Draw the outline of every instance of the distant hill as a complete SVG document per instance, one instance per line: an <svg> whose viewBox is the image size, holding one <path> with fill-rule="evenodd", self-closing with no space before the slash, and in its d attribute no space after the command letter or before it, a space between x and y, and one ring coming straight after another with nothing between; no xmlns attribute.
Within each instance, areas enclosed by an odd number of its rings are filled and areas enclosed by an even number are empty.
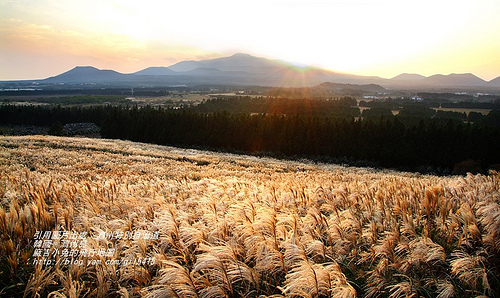
<svg viewBox="0 0 500 298"><path fill-rule="evenodd" d="M419 74L414 74L404 73L390 79L393 81L403 81L412 82L419 81L426 78L426 77Z"/></svg>
<svg viewBox="0 0 500 298"><path fill-rule="evenodd" d="M482 86L486 85L486 81L470 73L464 74L457 74L443 75L439 74L428 77L422 80L422 84L432 86L441 86L446 87L450 86L457 87L465 87Z"/></svg>
<svg viewBox="0 0 500 298"><path fill-rule="evenodd" d="M488 82L488 85L494 87L500 87L500 76Z"/></svg>
<svg viewBox="0 0 500 298"><path fill-rule="evenodd" d="M402 89L406 88L421 89L428 89L445 88L443 89L456 88L461 89L474 88L474 90L481 89L487 89L491 87L495 87L495 82L491 83L484 80L470 73L445 75L439 74L427 77L417 74L412 74L404 73L392 78L386 82L381 84L390 88ZM496 86L500 87L500 85Z"/></svg>
<svg viewBox="0 0 500 298"><path fill-rule="evenodd" d="M407 88L416 89L457 88L466 88L470 87L497 90L500 86L500 77L488 82L470 73L463 74L435 75L427 77L417 74L404 73L390 79L386 79L375 76L361 76L336 72L312 66L300 66L296 64L280 60L274 60L242 53L238 53L228 57L195 61L194 60L182 61L167 67L149 67L134 73L126 74L120 73L113 70L102 70L89 66L79 66L59 75L42 80L37 81L41 83L94 84L105 84L106 86L125 85L129 87L142 86L195 85L199 84L208 85L248 85L278 87L310 87L319 85L325 82L344 84L366 85L373 84L392 89L403 89Z"/></svg>
<svg viewBox="0 0 500 298"><path fill-rule="evenodd" d="M272 86L303 87L315 86L327 81L333 81L341 83L365 83L370 82L375 78L375 80L384 80L378 77L367 77L339 73L315 67L307 66L302 67L282 60L274 60L242 53L238 53L228 57L196 61L183 61L167 67L179 74L188 75L196 74L201 75L238 76L248 84ZM219 70L219 72L214 71Z"/></svg>
<svg viewBox="0 0 500 298"><path fill-rule="evenodd" d="M48 78L42 81L49 83L75 83L73 84L87 83L117 82L123 81L128 79L129 75L124 74L117 72L113 70L100 70L94 67L88 66L78 66L66 72L56 76Z"/></svg>
<svg viewBox="0 0 500 298"><path fill-rule="evenodd" d="M193 70L197 68L208 68L217 69L221 71L243 71L252 74L273 74L278 72L291 66L291 64L277 60L273 60L257 57L247 54L238 53L229 57L225 57L207 60L195 61L188 61L180 62L168 68L177 71L186 71Z"/></svg>
<svg viewBox="0 0 500 298"><path fill-rule="evenodd" d="M184 74L197 75L219 75L223 72L221 70L214 68L202 67L201 67L188 71L184 72Z"/></svg>
<svg viewBox="0 0 500 298"><path fill-rule="evenodd" d="M176 72L167 67L149 67L147 68L142 70L134 73L136 75L152 75L156 76L167 75L174 75L177 73Z"/></svg>
<svg viewBox="0 0 500 298"><path fill-rule="evenodd" d="M188 60L190 61L182 61L177 63L173 65L168 67L171 70L175 72L185 72L193 70L197 68L207 67L202 62L198 61Z"/></svg>

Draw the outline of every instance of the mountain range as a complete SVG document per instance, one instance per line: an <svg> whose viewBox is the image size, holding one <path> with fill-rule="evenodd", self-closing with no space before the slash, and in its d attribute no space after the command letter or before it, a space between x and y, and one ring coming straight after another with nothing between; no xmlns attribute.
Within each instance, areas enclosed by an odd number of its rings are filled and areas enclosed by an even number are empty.
<svg viewBox="0 0 500 298"><path fill-rule="evenodd" d="M59 75L38 81L39 83L58 84L86 84L90 83L112 85L145 86L178 85L252 85L286 87L305 87L314 86L326 82L330 82L346 84L377 84L389 89L401 89L472 88L479 90L488 89L500 89L500 77L488 82L470 73L463 74L435 75L427 77L416 74L402 74L390 79L386 79L375 76L361 76L336 72L310 66L297 66L291 63L280 60L275 60L239 53L228 57L196 61L192 60L179 62L168 67L150 67L133 73L125 74L110 70L102 70L89 66L79 66Z"/></svg>

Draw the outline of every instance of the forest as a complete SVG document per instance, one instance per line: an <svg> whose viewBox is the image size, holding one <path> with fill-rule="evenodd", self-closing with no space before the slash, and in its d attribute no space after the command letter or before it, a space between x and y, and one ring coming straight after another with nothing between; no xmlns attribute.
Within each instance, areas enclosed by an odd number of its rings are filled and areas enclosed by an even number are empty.
<svg viewBox="0 0 500 298"><path fill-rule="evenodd" d="M355 99L347 97L336 99L244 98L218 98L205 101L199 105L174 109L151 107L105 105L85 107L81 106L60 107L0 105L0 125L29 125L61 127L61 124L87 122L94 123L101 127L102 138L123 139L156 144L207 149L219 151L297 159L306 158L316 161L349 164L362 166L395 168L402 170L441 174L464 174L468 172L486 172L490 169L496 169L500 163L500 112L494 109L486 116L471 113L467 115L454 112L436 111L428 107L411 105L405 106L395 117L388 109L374 108L360 112ZM52 129L51 133L58 134L58 129ZM471 115L475 117L473 122L468 119Z"/></svg>

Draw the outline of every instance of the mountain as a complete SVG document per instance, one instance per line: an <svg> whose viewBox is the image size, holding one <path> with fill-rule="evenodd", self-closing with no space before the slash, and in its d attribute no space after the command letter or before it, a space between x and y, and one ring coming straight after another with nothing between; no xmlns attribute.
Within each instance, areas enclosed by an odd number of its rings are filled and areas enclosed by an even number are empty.
<svg viewBox="0 0 500 298"><path fill-rule="evenodd" d="M174 75L177 73L176 72L166 67L149 67L147 68L142 70L134 73L136 75L151 75L155 76L168 75Z"/></svg>
<svg viewBox="0 0 500 298"><path fill-rule="evenodd" d="M404 73L390 79L393 81L401 81L412 82L419 81L426 78L426 77L419 74L414 74Z"/></svg>
<svg viewBox="0 0 500 298"><path fill-rule="evenodd" d="M380 82L383 86L396 89L403 89L407 88L414 89L420 89L424 90L426 89L435 90L436 88L440 89L459 88L457 89L474 88L475 90L486 89L489 87L495 87L495 82L491 83L484 80L470 73L445 75L439 74L427 77L417 74L413 74L403 73L384 82ZM500 88L500 85L496 86Z"/></svg>
<svg viewBox="0 0 500 298"><path fill-rule="evenodd" d="M185 72L192 71L199 68L203 69L204 68L216 69L225 72L245 72L249 74L274 74L284 70L292 66L292 64L277 60L272 60L241 53L237 53L231 56L213 59L195 61L191 60L187 61L182 61L173 65L168 67L170 69L177 72Z"/></svg>
<svg viewBox="0 0 500 298"><path fill-rule="evenodd" d="M484 80L470 73L463 74L457 74L443 75L439 74L428 77L420 81L423 85L431 86L448 87L472 87L485 86L487 82Z"/></svg>
<svg viewBox="0 0 500 298"><path fill-rule="evenodd" d="M128 78L128 75L117 72L113 70L100 70L94 67L88 66L78 66L66 72L56 76L48 78L42 81L49 83L74 83L78 84L83 83L92 83L113 82L117 82L125 80Z"/></svg>
<svg viewBox="0 0 500 298"><path fill-rule="evenodd" d="M237 53L229 57L226 57L209 60L202 61L202 63L208 67L216 68L223 71L243 71L247 72L251 74L272 74L284 69L289 68L291 64L282 61L276 60L272 60L241 53Z"/></svg>
<svg viewBox="0 0 500 298"><path fill-rule="evenodd" d="M488 82L488 85L492 87L500 87L500 76L496 78L491 80L491 81Z"/></svg>
<svg viewBox="0 0 500 298"><path fill-rule="evenodd" d="M202 67L200 67L198 68L184 72L184 74L193 75L221 75L222 71L218 69L214 68Z"/></svg>
<svg viewBox="0 0 500 298"><path fill-rule="evenodd" d="M168 67L171 70L175 72L185 72L193 70L197 68L199 68L208 67L201 62L202 61L196 61L190 60L188 61L182 61Z"/></svg>
<svg viewBox="0 0 500 298"><path fill-rule="evenodd" d="M333 72L319 68L309 67L298 67L291 63L279 60L274 60L242 53L237 53L231 56L219 58L196 61L192 60L180 62L168 67L171 70L175 71L177 75L191 76L189 77L197 76L205 83L209 81L214 81L214 77L217 76L220 83L224 83L250 85L255 85L297 87L313 86L331 80L341 80L341 82L352 81L352 75L339 75Z"/></svg>
<svg viewBox="0 0 500 298"><path fill-rule="evenodd" d="M312 66L300 66L296 64L280 60L274 60L242 53L238 53L228 57L195 61L194 60L182 61L167 67L149 67L134 73L125 74L110 70L102 70L89 66L79 66L59 75L38 81L43 83L94 84L105 84L106 86L125 85L129 87L183 85L233 85L238 86L247 85L285 87L311 87L326 82L361 85L374 84L391 89L411 89L462 88L474 87L478 90L490 88L497 90L500 86L500 77L488 82L470 73L463 74L435 75L428 77L417 74L404 73L390 79L386 79L375 76L361 76L336 72Z"/></svg>

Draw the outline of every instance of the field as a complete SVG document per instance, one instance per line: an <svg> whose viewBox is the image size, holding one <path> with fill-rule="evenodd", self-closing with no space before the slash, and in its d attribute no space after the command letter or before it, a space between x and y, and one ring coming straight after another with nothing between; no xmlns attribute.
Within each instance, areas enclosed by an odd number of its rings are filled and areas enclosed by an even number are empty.
<svg viewBox="0 0 500 298"><path fill-rule="evenodd" d="M491 112L491 109L474 109L456 108L435 108L436 111L448 111L461 113L465 113L469 116L470 112L474 112L479 113L483 115L488 115L489 112Z"/></svg>
<svg viewBox="0 0 500 298"><path fill-rule="evenodd" d="M460 113L466 113L466 115L469 115L470 112L475 112L479 113L483 115L487 115L491 110L492 109L472 109L452 108L434 108L435 111L448 111ZM366 110L371 108L365 107L359 107L361 113L365 110ZM393 115L397 115L399 114L399 110L392 110Z"/></svg>
<svg viewBox="0 0 500 298"><path fill-rule="evenodd" d="M173 93L169 95L163 96L139 96L129 97L126 99L130 99L132 103L141 106L150 105L148 106L171 107L179 107L183 105L196 105L200 103L209 96L207 96L196 92L181 92L177 93Z"/></svg>
<svg viewBox="0 0 500 298"><path fill-rule="evenodd" d="M0 138L0 271L1 277L0 296L53 297L330 297L455 297L500 296L500 174L439 177L398 172L289 161L200 151L113 140L39 136L5 137Z"/></svg>

